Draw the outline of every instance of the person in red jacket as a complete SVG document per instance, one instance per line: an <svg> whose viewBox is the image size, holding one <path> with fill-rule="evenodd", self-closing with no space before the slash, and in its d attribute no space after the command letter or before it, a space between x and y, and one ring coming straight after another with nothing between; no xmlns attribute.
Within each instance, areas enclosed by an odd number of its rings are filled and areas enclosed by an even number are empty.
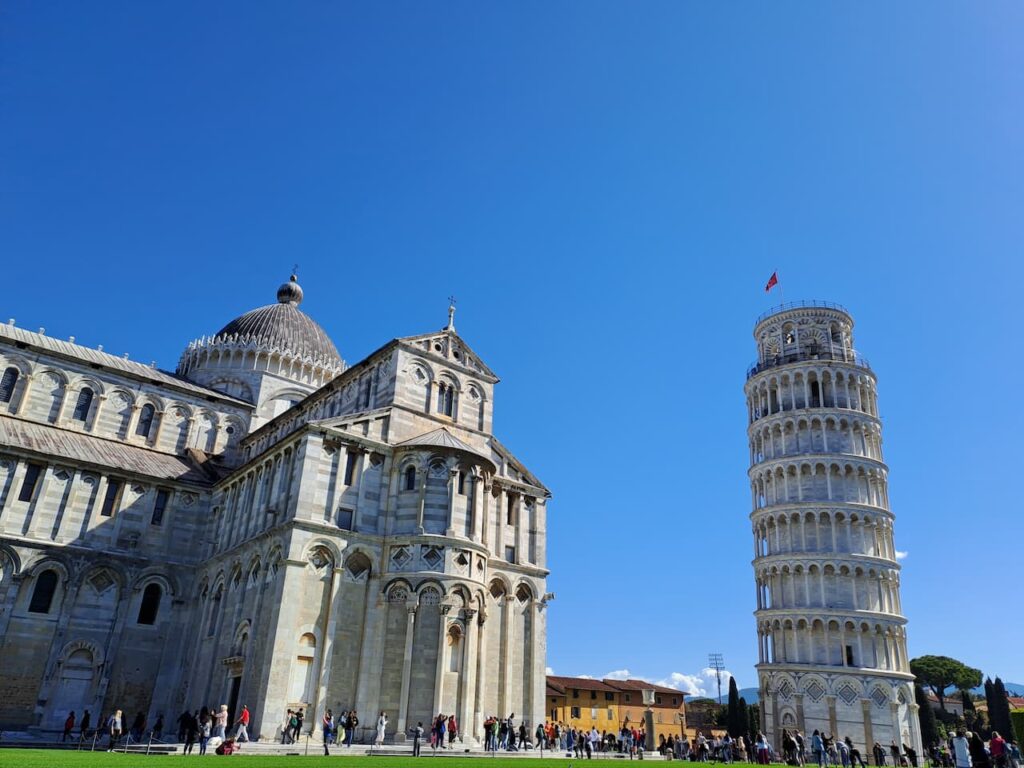
<svg viewBox="0 0 1024 768"><path fill-rule="evenodd" d="M240 715L236 722L237 726L235 737L235 741L240 742L248 742L249 740L247 730L250 719L250 714L246 705L243 704L242 710Z"/></svg>
<svg viewBox="0 0 1024 768"><path fill-rule="evenodd" d="M71 711L64 724L64 729L62 739L62 741L66 741L70 736L75 724L75 715L74 711Z"/></svg>

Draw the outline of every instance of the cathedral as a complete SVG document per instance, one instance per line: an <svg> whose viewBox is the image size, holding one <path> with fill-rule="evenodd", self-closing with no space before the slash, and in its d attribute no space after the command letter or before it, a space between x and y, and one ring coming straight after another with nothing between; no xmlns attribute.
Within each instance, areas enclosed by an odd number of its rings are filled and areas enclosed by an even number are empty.
<svg viewBox="0 0 1024 768"><path fill-rule="evenodd" d="M5 323L0 329L0 730L60 729L68 712L90 710L94 722L115 709L171 725L183 710L226 704L234 717L245 704L252 714L250 733L263 739L277 738L287 709L304 708L308 725L317 724L325 710L357 710L362 723L356 741L369 742L380 710L389 716L387 740L403 741L409 729L439 713L456 714L467 741L481 739L485 717L514 715L532 729L545 715L546 507L550 492L492 433L496 376L454 331L454 308L440 331L391 340L356 364L347 365L324 330L299 308L304 293L293 275L277 292L277 301L234 318L217 333L189 342L174 373Z"/></svg>

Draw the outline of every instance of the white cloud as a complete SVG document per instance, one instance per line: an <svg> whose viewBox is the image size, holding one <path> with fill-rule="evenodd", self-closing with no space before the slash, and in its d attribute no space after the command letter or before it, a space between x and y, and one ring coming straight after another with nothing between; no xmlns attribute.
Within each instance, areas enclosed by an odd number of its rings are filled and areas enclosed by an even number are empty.
<svg viewBox="0 0 1024 768"><path fill-rule="evenodd" d="M554 675L554 671L551 666L547 666L545 670L545 674L548 676L552 676Z"/></svg>
<svg viewBox="0 0 1024 768"><path fill-rule="evenodd" d="M606 673L598 679L620 680L635 679L649 682L653 684L678 689L688 695L717 698L717 682L715 670L707 667L694 674L689 674L678 672L673 672L659 679L634 674L628 668L616 669ZM721 674L723 698L728 694L728 682L732 674L724 669ZM595 679L590 675L577 675L585 679Z"/></svg>
<svg viewBox="0 0 1024 768"><path fill-rule="evenodd" d="M895 552L895 556L898 561L906 559L910 552L897 550Z"/></svg>
<svg viewBox="0 0 1024 768"><path fill-rule="evenodd" d="M602 679L621 680L629 680L632 676L628 669L620 669L618 670L614 670L603 675Z"/></svg>

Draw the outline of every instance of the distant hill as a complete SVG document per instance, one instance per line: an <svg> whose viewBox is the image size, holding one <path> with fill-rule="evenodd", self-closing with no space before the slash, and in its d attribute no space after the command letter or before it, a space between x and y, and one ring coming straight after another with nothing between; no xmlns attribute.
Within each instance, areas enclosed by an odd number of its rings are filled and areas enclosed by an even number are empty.
<svg viewBox="0 0 1024 768"><path fill-rule="evenodd" d="M1024 696L1024 685L1020 684L1005 682L1004 680L1004 686L1010 696L1019 697ZM984 685L982 685L970 690L970 693L980 696L984 696L985 692Z"/></svg>
<svg viewBox="0 0 1024 768"><path fill-rule="evenodd" d="M745 699L748 704L754 704L759 702L759 689L755 687L738 689L739 696ZM704 696L688 695L684 698L687 703L702 700L714 701L716 696ZM723 693L722 704L728 703L727 694Z"/></svg>
<svg viewBox="0 0 1024 768"><path fill-rule="evenodd" d="M739 689L739 696L745 699L748 704L754 704L759 702L759 689L754 687ZM1010 683L1004 683L1006 690L1010 696L1019 697L1024 697L1024 684ZM972 694L981 696L985 695L984 686L980 686L971 690ZM685 697L688 702L703 697ZM723 704L726 700L723 695Z"/></svg>

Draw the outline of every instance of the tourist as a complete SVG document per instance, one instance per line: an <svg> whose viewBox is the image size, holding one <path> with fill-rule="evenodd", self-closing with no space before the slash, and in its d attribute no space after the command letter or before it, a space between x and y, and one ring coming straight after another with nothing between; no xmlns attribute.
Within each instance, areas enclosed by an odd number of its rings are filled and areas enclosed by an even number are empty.
<svg viewBox="0 0 1024 768"><path fill-rule="evenodd" d="M75 724L75 712L71 711L65 721L62 738L62 742L67 741L71 734Z"/></svg>
<svg viewBox="0 0 1024 768"><path fill-rule="evenodd" d="M448 741L448 749L454 749L453 744L458 734L458 721L453 713L448 719L447 727Z"/></svg>
<svg viewBox="0 0 1024 768"><path fill-rule="evenodd" d="M250 719L250 714L245 704L243 704L242 710L240 715L236 722L235 742L248 742L249 740L247 729ZM226 719L226 706L224 709Z"/></svg>
<svg viewBox="0 0 1024 768"><path fill-rule="evenodd" d="M323 737L325 744L330 744L335 742L335 722L332 710L328 708L325 713L322 719L322 723Z"/></svg>
<svg viewBox="0 0 1024 768"><path fill-rule="evenodd" d="M1010 767L1011 768L1020 768L1021 760L1021 748L1017 745L1017 741L1014 739L1010 739L1010 742L1007 746L1007 761Z"/></svg>
<svg viewBox="0 0 1024 768"><path fill-rule="evenodd" d="M355 730L359 723L356 710L351 710L346 720L345 729L346 727L346 747L350 748L355 734Z"/></svg>
<svg viewBox="0 0 1024 768"><path fill-rule="evenodd" d="M546 728L546 724L538 724L537 728L534 735L539 748L543 749L546 745L549 749L551 742L549 734L551 729Z"/></svg>
<svg viewBox="0 0 1024 768"><path fill-rule="evenodd" d="M108 719L107 724L107 728L109 736L108 752L113 751L114 746L120 739L122 734L123 718L121 710L116 710Z"/></svg>
<svg viewBox="0 0 1024 768"><path fill-rule="evenodd" d="M992 761L996 768L1005 768L1007 761L1007 746L1005 741L997 731L993 731L990 738L989 745L989 750Z"/></svg>
<svg viewBox="0 0 1024 768"><path fill-rule="evenodd" d="M226 704L222 704L214 717L214 722L213 735L218 738L225 739L228 722L228 710Z"/></svg>
<svg viewBox="0 0 1024 768"><path fill-rule="evenodd" d="M517 749L527 750L529 748L528 739L528 733L524 720L520 725L518 731L518 738Z"/></svg>
<svg viewBox="0 0 1024 768"><path fill-rule="evenodd" d="M769 765L769 746L765 734L762 732L758 732L755 743L755 749L757 757L757 763L761 765Z"/></svg>
<svg viewBox="0 0 1024 768"><path fill-rule="evenodd" d="M875 761L875 766L885 766L886 762L885 751L878 742L875 742L872 748L873 757Z"/></svg>
<svg viewBox="0 0 1024 768"><path fill-rule="evenodd" d="M91 714L89 710L85 710L80 723L80 740L85 740L88 736L91 723Z"/></svg>
<svg viewBox="0 0 1024 768"><path fill-rule="evenodd" d="M185 733L190 717L192 717L191 713L186 709L176 720L178 726L177 737L178 742L183 742L185 739Z"/></svg>
<svg viewBox="0 0 1024 768"><path fill-rule="evenodd" d="M967 737L967 732L962 728L957 730L956 735L951 741L951 749L956 768L973 768L970 750L970 743Z"/></svg>
<svg viewBox="0 0 1024 768"><path fill-rule="evenodd" d="M991 764L984 742L978 732L972 732L969 737L969 747L973 768L990 768Z"/></svg>
<svg viewBox="0 0 1024 768"><path fill-rule="evenodd" d="M850 750L846 740L839 739L836 743L840 764L845 768L850 768Z"/></svg>
<svg viewBox="0 0 1024 768"><path fill-rule="evenodd" d="M383 745L385 737L388 720L386 713L381 711L377 722L376 731L376 738L375 743L378 747Z"/></svg>
<svg viewBox="0 0 1024 768"><path fill-rule="evenodd" d="M198 710L195 715L187 712L183 713L179 718L179 723L183 723L184 730L181 734L184 745L183 754L191 754L193 749L197 734L198 726Z"/></svg>
<svg viewBox="0 0 1024 768"><path fill-rule="evenodd" d="M893 765L897 768L903 764L901 751L894 739L890 745L890 753L893 758Z"/></svg>
<svg viewBox="0 0 1024 768"><path fill-rule="evenodd" d="M418 722L416 727L413 730L413 757L419 757L421 749L421 741L424 735L424 730L422 722Z"/></svg>
<svg viewBox="0 0 1024 768"><path fill-rule="evenodd" d="M849 736L847 736L844 741L849 751L850 761L851 767L859 764L860 768L866 768L866 764L860 752L853 744Z"/></svg>
<svg viewBox="0 0 1024 768"><path fill-rule="evenodd" d="M905 744L903 746L903 752L906 756L906 759L910 766L910 768L918 768L917 755L916 750Z"/></svg>
<svg viewBox="0 0 1024 768"><path fill-rule="evenodd" d="M198 730L199 740L199 755L206 755L207 745L210 738L212 720L208 712L201 712L201 717Z"/></svg>

